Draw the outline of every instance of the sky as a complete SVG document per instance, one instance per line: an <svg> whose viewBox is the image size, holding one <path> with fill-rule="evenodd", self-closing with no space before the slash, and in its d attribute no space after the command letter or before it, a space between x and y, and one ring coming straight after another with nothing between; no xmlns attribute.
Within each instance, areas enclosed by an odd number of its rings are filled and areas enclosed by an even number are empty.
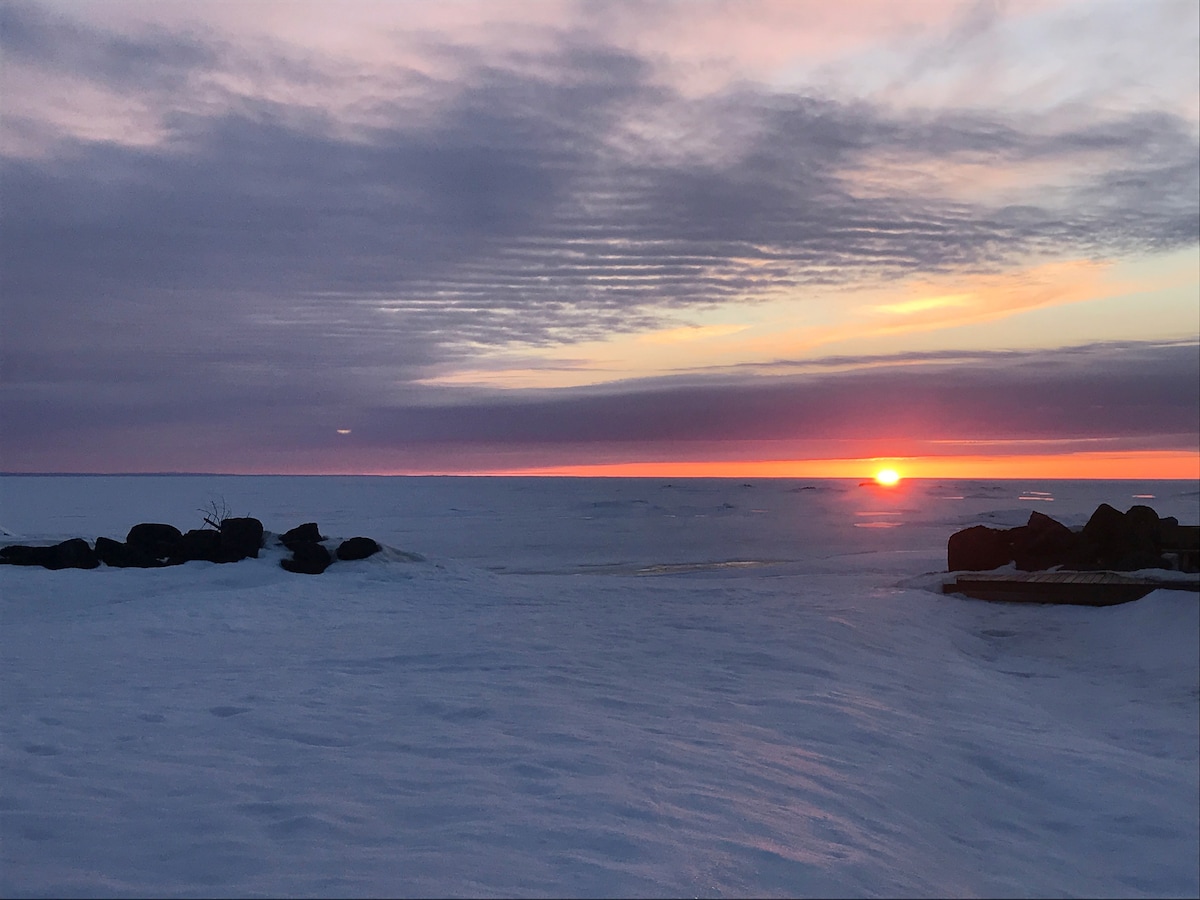
<svg viewBox="0 0 1200 900"><path fill-rule="evenodd" d="M888 464L909 477L1200 477L1200 12L1192 0L976 2L453 2L5 2L0 3L0 472L491 473L852 477Z"/></svg>

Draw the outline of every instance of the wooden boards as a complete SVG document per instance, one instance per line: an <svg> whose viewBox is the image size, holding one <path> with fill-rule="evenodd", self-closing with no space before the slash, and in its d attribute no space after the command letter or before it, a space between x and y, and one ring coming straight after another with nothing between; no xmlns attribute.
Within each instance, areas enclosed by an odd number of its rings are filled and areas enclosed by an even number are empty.
<svg viewBox="0 0 1200 900"><path fill-rule="evenodd" d="M1156 589L1178 589L1200 591L1200 576L1187 580L1169 580L1127 575L1107 571L1093 572L1060 571L1056 572L978 573L956 575L955 581L943 586L943 593L957 593L978 599L991 601L1106 606L1137 600Z"/></svg>

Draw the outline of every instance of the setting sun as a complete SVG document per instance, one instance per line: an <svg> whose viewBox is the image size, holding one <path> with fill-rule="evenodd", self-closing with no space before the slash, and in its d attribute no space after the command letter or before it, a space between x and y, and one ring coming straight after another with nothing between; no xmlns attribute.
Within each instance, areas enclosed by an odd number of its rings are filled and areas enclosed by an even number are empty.
<svg viewBox="0 0 1200 900"><path fill-rule="evenodd" d="M895 486L900 480L900 475L893 469L883 469L876 473L874 478L877 483L884 486Z"/></svg>

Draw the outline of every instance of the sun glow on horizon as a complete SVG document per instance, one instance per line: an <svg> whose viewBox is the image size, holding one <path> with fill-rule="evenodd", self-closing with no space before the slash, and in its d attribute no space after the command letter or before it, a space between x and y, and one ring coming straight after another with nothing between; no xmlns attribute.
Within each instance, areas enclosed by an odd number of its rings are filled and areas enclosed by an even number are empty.
<svg viewBox="0 0 1200 900"><path fill-rule="evenodd" d="M886 487L891 487L896 485L900 482L901 477L895 469L890 468L886 468L878 471L873 478L880 485Z"/></svg>
<svg viewBox="0 0 1200 900"><path fill-rule="evenodd" d="M1200 476L1200 455L1193 451L1167 450L1070 452L1062 454L907 456L903 458L904 479L1137 479L1194 480ZM654 460L470 469L470 474L493 475L596 477L739 478L829 478L862 479L864 471L871 471L883 461L876 458L750 459L735 460ZM379 474L417 474L391 471Z"/></svg>

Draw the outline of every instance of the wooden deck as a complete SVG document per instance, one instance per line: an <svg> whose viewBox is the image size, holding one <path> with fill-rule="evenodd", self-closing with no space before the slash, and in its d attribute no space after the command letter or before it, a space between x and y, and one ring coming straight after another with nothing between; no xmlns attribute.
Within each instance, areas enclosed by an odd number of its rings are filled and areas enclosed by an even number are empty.
<svg viewBox="0 0 1200 900"><path fill-rule="evenodd" d="M1187 579L1157 579L1150 577L1132 576L1107 571L1093 572L1060 571L1056 572L980 573L957 575L954 581L943 586L943 593L956 593L987 601L1108 606L1137 600L1158 589L1200 591L1200 574Z"/></svg>

